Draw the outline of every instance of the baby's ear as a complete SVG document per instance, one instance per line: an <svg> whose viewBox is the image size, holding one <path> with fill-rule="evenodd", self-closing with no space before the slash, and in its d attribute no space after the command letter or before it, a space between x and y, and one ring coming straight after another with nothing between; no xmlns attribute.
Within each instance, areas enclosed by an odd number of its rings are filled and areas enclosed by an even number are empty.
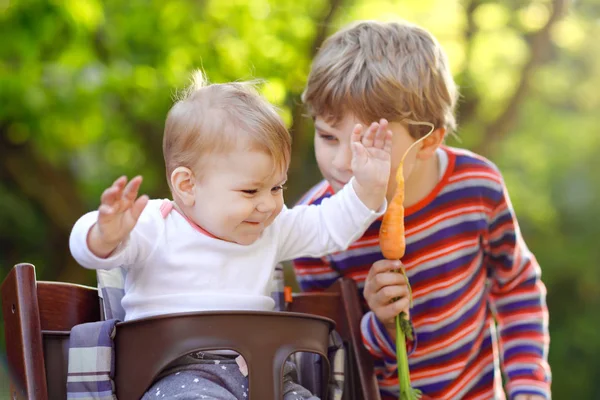
<svg viewBox="0 0 600 400"><path fill-rule="evenodd" d="M435 152L442 144L445 136L446 130L445 128L436 128L430 135L430 136L423 140L422 145L417 155L418 158L422 159L426 159L432 156Z"/></svg>
<svg viewBox="0 0 600 400"><path fill-rule="evenodd" d="M170 178L174 194L176 196L182 201L185 206L193 206L195 203L195 177L193 172L188 167L177 167L172 173Z"/></svg>

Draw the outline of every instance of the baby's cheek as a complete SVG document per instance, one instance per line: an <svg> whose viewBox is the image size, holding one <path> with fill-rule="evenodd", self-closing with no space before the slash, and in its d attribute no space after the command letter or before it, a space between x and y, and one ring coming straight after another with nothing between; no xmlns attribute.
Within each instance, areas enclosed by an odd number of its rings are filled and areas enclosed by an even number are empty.
<svg viewBox="0 0 600 400"><path fill-rule="evenodd" d="M276 208L272 214L269 218L266 225L267 226L271 225L272 223L282 211L283 209L283 199L277 206Z"/></svg>

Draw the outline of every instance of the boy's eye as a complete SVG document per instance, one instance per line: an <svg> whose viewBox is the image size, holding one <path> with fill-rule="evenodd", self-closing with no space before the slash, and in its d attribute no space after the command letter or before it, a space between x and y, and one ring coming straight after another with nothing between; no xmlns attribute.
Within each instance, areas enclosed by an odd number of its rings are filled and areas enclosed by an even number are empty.
<svg viewBox="0 0 600 400"><path fill-rule="evenodd" d="M333 142L337 141L337 138L335 136L327 134L321 133L317 132L319 133L317 133L320 138L325 141Z"/></svg>

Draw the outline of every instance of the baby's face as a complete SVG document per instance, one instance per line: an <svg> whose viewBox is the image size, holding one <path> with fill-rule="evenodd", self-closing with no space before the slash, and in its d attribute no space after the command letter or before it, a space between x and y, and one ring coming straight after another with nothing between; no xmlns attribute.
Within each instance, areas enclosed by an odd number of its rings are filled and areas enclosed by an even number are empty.
<svg viewBox="0 0 600 400"><path fill-rule="evenodd" d="M260 238L262 233L273 221L283 208L283 185L287 178L287 171L275 165L270 155L259 150L239 149L229 153L211 156L206 169L196 183L195 194L195 203L191 217L201 227L221 239L245 245L251 244Z"/></svg>
<svg viewBox="0 0 600 400"><path fill-rule="evenodd" d="M314 144L316 160L323 177L329 182L335 192L339 191L350 179L354 175L351 168L352 154L350 143L351 134L355 125L360 123L366 130L373 121L360 121L351 114L347 114L333 127L322 118L317 117L315 121L315 133ZM406 126L398 122L389 122L389 128L392 132L392 156L390 180L388 184L388 201L392 197L396 187L395 174L403 155L414 140L410 135ZM412 151L405 161L403 170L405 178L410 175L415 157Z"/></svg>

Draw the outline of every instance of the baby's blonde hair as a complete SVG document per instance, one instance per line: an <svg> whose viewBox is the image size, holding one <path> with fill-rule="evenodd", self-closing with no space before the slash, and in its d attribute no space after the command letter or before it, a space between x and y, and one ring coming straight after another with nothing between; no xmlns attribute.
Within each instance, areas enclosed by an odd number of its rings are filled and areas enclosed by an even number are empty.
<svg viewBox="0 0 600 400"><path fill-rule="evenodd" d="M273 106L256 91L252 82L241 82L218 84L210 84L202 72L198 71L193 75L192 83L180 96L167 115L163 139L163 152L165 161L167 180L171 186L170 178L174 169L180 166L188 167L198 176L202 176L200 165L206 155L224 153L243 146L267 152L272 158L275 165L287 170L290 161L291 149L291 137L285 125Z"/></svg>
<svg viewBox="0 0 600 400"><path fill-rule="evenodd" d="M458 90L450 72L446 55L436 39L424 29L410 23L363 21L351 25L337 32L325 41L315 58L302 99L312 116L324 118L328 122L335 124L347 113L352 113L362 122L368 124L383 118L393 121L413 120L433 123L436 129L442 127L451 132L456 130L455 108ZM416 138L429 131L428 127L409 125L409 132Z"/></svg>

